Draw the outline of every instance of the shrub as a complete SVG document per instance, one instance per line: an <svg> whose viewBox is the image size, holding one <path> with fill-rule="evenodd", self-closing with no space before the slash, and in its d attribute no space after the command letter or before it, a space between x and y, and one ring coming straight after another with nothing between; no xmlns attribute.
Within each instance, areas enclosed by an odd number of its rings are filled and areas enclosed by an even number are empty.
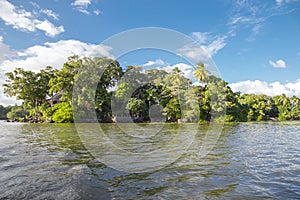
<svg viewBox="0 0 300 200"><path fill-rule="evenodd" d="M21 106L14 106L11 110L11 111L7 113L7 118L11 119L15 119L26 118L24 117L28 116L29 113Z"/></svg>
<svg viewBox="0 0 300 200"><path fill-rule="evenodd" d="M64 103L56 104L52 109L53 113L52 118L53 121L57 123L71 123L75 120L73 120L73 116L72 107L70 102L62 102Z"/></svg>

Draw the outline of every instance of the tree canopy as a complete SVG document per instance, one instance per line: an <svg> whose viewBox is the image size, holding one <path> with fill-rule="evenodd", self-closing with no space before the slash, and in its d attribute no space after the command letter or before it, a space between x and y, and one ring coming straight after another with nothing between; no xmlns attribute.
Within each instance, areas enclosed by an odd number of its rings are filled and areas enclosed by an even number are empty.
<svg viewBox="0 0 300 200"><path fill-rule="evenodd" d="M166 71L157 69L143 70L138 66L128 66L124 71L117 60L105 57L83 58L76 56L70 56L59 71L48 66L38 72L17 68L13 71L6 73L7 79L4 85L4 93L8 96L14 96L23 102L22 106L18 106L7 108L0 106L0 118L24 118L35 117L43 121L66 122L73 122L72 113L72 106L78 106L78 111L83 113L87 110L94 110L99 120L103 122L111 122L113 117L125 115L133 120L146 121L156 120L152 116L163 116L166 121L173 122L180 120L191 122L203 122L211 120L214 113L221 113L224 120L228 122L257 121L270 119L289 120L300 120L300 99L296 96L288 97L284 94L272 97L266 95L242 94L233 92L225 81L210 74L203 63L199 62L195 67L194 76L200 84L196 85L189 79L185 77L179 68L174 68L172 72L168 73ZM81 87L78 92L84 95L73 97L74 85L81 76L82 85L94 84L96 88Z"/></svg>

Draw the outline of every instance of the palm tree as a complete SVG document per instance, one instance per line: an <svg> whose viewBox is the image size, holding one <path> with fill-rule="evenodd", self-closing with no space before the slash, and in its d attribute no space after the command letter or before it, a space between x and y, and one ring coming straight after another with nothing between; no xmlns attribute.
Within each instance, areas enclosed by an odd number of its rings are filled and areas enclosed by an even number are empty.
<svg viewBox="0 0 300 200"><path fill-rule="evenodd" d="M205 68L204 63L200 62L194 67L196 68L194 72L194 77L200 81L201 82L206 82L208 77L209 73Z"/></svg>
<svg viewBox="0 0 300 200"><path fill-rule="evenodd" d="M180 90L180 86L181 80L179 79L181 79L183 75L181 74L183 74L181 70L177 67L175 67L172 72L171 81L175 84L173 85L177 86L177 96L179 96Z"/></svg>

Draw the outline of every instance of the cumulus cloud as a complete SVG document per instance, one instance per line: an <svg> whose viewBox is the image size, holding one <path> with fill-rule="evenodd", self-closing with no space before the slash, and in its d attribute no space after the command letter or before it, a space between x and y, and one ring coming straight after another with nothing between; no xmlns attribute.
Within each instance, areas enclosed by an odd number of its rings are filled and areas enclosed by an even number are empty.
<svg viewBox="0 0 300 200"><path fill-rule="evenodd" d="M191 65L184 63L178 63L171 65L167 63L167 62L160 59L155 59L157 60L149 61L146 63L141 65L142 67L147 68L155 69L164 70L169 73L171 73L176 67L181 71L183 76L190 79L194 82L198 81L194 78L194 77L193 73L195 68Z"/></svg>
<svg viewBox="0 0 300 200"><path fill-rule="evenodd" d="M157 60L149 61L147 63L140 65L145 68L144 70L148 69L146 68L155 69L164 70L169 73L170 73L177 67L182 73L182 75L189 79L193 82L193 85L204 85L201 83L194 77L194 72L195 68L192 64L182 63L178 63L170 65L169 63L165 61L160 59L155 59ZM210 74L219 77L219 72L217 72L211 63L204 63L206 70L208 70Z"/></svg>
<svg viewBox="0 0 300 200"><path fill-rule="evenodd" d="M194 67L190 65L183 63L179 63L172 65L170 65L166 62L160 59L157 59L153 61L148 61L148 62L142 65L142 67L148 68L148 67L161 70L165 70L166 72L171 73L176 67L179 68L179 69L185 77L190 79L192 80L194 79L193 75Z"/></svg>
<svg viewBox="0 0 300 200"><path fill-rule="evenodd" d="M4 83L5 77L5 72L11 71L17 67L21 67L27 70L39 71L40 69L44 68L49 65L56 69L60 69L67 58L72 55L77 55L81 57L87 56L85 57L103 56L112 57L110 54L111 48L107 46L94 44L85 43L77 40L63 40L53 43L47 42L42 45L37 45L33 46L21 51L15 52L10 51L8 46L2 43L2 37L0 37L0 55L3 57L0 57L0 86ZM0 104L10 105L15 104L16 100L13 98L8 98L4 96L2 87L0 87ZM2 56L6 54L10 56L4 57Z"/></svg>
<svg viewBox="0 0 300 200"><path fill-rule="evenodd" d="M21 67L28 70L32 70L37 71L49 65L55 68L61 68L62 64L66 61L67 57L73 55L77 55L81 57L85 56L89 57L100 56L105 56L112 57L109 52L110 52L111 48L107 46L94 44L85 43L77 40L63 40L53 43L47 42L42 45L36 45L28 48L22 51L17 52L15 53L19 56L14 58L8 59L4 61L0 64L0 69L7 70L11 70L16 67Z"/></svg>
<svg viewBox="0 0 300 200"><path fill-rule="evenodd" d="M60 33L64 32L64 30L63 26L56 27L56 26L47 20L42 21L42 20L37 19L29 12L23 9L19 8L18 8L6 0L1 0L0 3L0 18L4 21L6 25L9 25L16 29L23 31L35 32L37 29L40 30L44 31L47 36L49 36L53 37Z"/></svg>
<svg viewBox="0 0 300 200"><path fill-rule="evenodd" d="M43 21L40 21L36 22L36 28L41 30L44 31L47 36L53 37L63 32L64 32L64 30L63 26L55 27L52 23L47 20Z"/></svg>
<svg viewBox="0 0 300 200"><path fill-rule="evenodd" d="M33 16L32 15L31 13L26 11L23 9L18 9L12 4L5 0L1 0L3 1L0 1L0 17L7 25L11 25L16 29L24 29L30 31L35 31L34 23L31 22L33 21L29 18Z"/></svg>
<svg viewBox="0 0 300 200"><path fill-rule="evenodd" d="M295 95L296 96L300 97L300 80L298 80L294 82L283 84L279 82L277 82L269 83L258 80L253 81L247 80L248 81L243 81L229 84L229 85L235 93L236 92L240 92L246 94L265 94L269 96L274 96L278 95L285 94L290 97Z"/></svg>
<svg viewBox="0 0 300 200"><path fill-rule="evenodd" d="M153 61L149 61L141 66L146 67L150 67L155 66L153 67L158 66L163 66L167 64L167 62L166 64L163 60L159 59L157 59Z"/></svg>
<svg viewBox="0 0 300 200"><path fill-rule="evenodd" d="M14 98L10 98L5 96L3 92L3 88L2 86L5 82L5 73L6 71L2 69L0 69L0 104L5 105L11 105L15 103L16 101L16 99ZM0 63L1 63L9 57L14 55L14 53L10 51L10 49L8 45L4 44L2 35L1 37L0 35Z"/></svg>
<svg viewBox="0 0 300 200"><path fill-rule="evenodd" d="M174 68L178 67L185 77L191 79L191 80L195 80L194 76L193 75L194 67L190 65L183 63L176 63L178 64L170 65L163 67L157 68L160 69L164 70L169 73L173 71Z"/></svg>
<svg viewBox="0 0 300 200"><path fill-rule="evenodd" d="M274 62L270 60L269 63L271 65L275 68L286 68L287 66L285 62L286 61L284 61L281 59L277 60L276 62Z"/></svg>

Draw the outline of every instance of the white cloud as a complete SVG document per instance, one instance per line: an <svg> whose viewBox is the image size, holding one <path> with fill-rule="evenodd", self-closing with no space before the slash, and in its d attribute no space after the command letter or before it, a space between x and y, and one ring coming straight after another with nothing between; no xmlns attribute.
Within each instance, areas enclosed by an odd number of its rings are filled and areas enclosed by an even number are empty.
<svg viewBox="0 0 300 200"><path fill-rule="evenodd" d="M187 45L179 49L178 52L179 54L187 57L188 58L193 59L198 61L201 60L206 60L214 56L220 50L226 46L226 41L227 36L212 36L207 33L194 32L192 35L201 44L200 46L196 44Z"/></svg>
<svg viewBox="0 0 300 200"><path fill-rule="evenodd" d="M230 31L229 31L231 35L235 35L236 34L235 32L241 27L245 28L249 28L251 30L250 32L250 36L245 40L250 41L254 41L256 36L258 35L263 27L263 24L266 20L266 18L259 16L261 15L256 16L257 14L253 10L253 14L250 14L250 16L243 16L239 14L235 15L236 16L231 17L227 25L230 27Z"/></svg>
<svg viewBox="0 0 300 200"><path fill-rule="evenodd" d="M286 68L287 66L285 62L281 59L277 60L276 62L274 62L270 60L269 63L271 65L275 68Z"/></svg>
<svg viewBox="0 0 300 200"><path fill-rule="evenodd" d="M173 65L170 65L166 62L160 59L157 59L153 61L148 61L148 62L142 65L142 67L149 68L149 67L153 69L153 68L161 70L165 70L166 72L171 73L172 72L174 68L178 67L179 69L185 77L190 79L195 82L196 80L194 77L193 73L195 68L191 65L183 63L177 63Z"/></svg>
<svg viewBox="0 0 300 200"><path fill-rule="evenodd" d="M241 16L235 16L233 17L229 20L228 26L229 25L234 25L242 23L248 23L253 22L253 19L249 17Z"/></svg>
<svg viewBox="0 0 300 200"><path fill-rule="evenodd" d="M75 0L72 4L72 5L77 6L89 6L87 5L91 4L91 0Z"/></svg>
<svg viewBox="0 0 300 200"><path fill-rule="evenodd" d="M71 4L75 9L76 10L84 14L88 15L92 13L95 13L93 14L97 15L101 14L101 12L99 9L95 9L92 11L89 10L89 6L92 4L92 0L76 0L72 3Z"/></svg>
<svg viewBox="0 0 300 200"><path fill-rule="evenodd" d="M160 59L156 59L155 61L149 61L146 63L142 65L142 67L154 69L164 70L169 73L170 73L177 67L181 71L183 76L189 79L196 85L202 85L202 83L199 83L197 79L194 77L194 73L195 67L192 65L184 63L178 63L171 65L170 66L167 62ZM211 73L209 74L214 74L218 76L218 75L219 74L214 71L213 70L208 63L205 63L205 68Z"/></svg>
<svg viewBox="0 0 300 200"><path fill-rule="evenodd" d="M297 2L299 1L297 0L275 0L278 6L279 5L280 6L284 4L284 3Z"/></svg>
<svg viewBox="0 0 300 200"><path fill-rule="evenodd" d="M29 18L32 16L30 12L28 12L23 9L16 9L14 5L5 0L1 0L0 3L0 17L7 25L11 25L16 29L24 29L30 31L35 31L34 23L31 22L33 21Z"/></svg>
<svg viewBox="0 0 300 200"><path fill-rule="evenodd" d="M85 56L89 57L100 56L105 56L112 57L109 52L110 52L111 48L107 46L86 43L76 40L62 40L55 43L46 42L44 45L36 45L28 48L22 51L17 52L18 56L17 58L12 58L8 60L3 61L0 65L0 69L7 71L9 71L16 67L21 67L28 70L32 70L37 71L49 65L55 68L59 69L69 56L73 55L77 55L81 57Z"/></svg>
<svg viewBox="0 0 300 200"><path fill-rule="evenodd" d="M177 67L178 67L185 77L191 79L191 80L195 80L194 75L193 77L194 68L193 66L183 63L178 63L174 65L170 65L163 67L157 68L160 69L167 71L168 73L172 72L173 69Z"/></svg>
<svg viewBox="0 0 300 200"><path fill-rule="evenodd" d="M112 57L110 54L111 48L107 46L94 44L85 43L77 40L63 40L53 43L46 42L45 44L41 45L36 45L28 48L22 51L14 52L10 51L8 46L2 43L2 37L0 37L0 55L10 55L10 59L4 57L0 57L0 86L4 83L5 78L4 73L12 70L17 67L21 67L27 70L39 71L40 69L44 68L49 65L59 70L66 61L69 56L73 55L77 55L81 57L87 56L85 57L103 56ZM8 98L4 96L2 87L0 87L0 104L10 105L16 102L14 98Z"/></svg>
<svg viewBox="0 0 300 200"><path fill-rule="evenodd" d="M161 59L157 59L154 61L149 61L141 66L146 67L150 67L155 66L153 67L159 66L163 66L168 64L166 63L162 60Z"/></svg>
<svg viewBox="0 0 300 200"><path fill-rule="evenodd" d="M234 30L241 26L251 27L251 26L259 24L265 20L263 16L267 14L268 7L270 7L271 6L266 7L266 4L261 2L257 3L257 1L239 0L234 0L233 3L233 9L228 22L229 23L226 24L230 26L232 30Z"/></svg>
<svg viewBox="0 0 300 200"><path fill-rule="evenodd" d="M239 92L247 94L265 94L269 96L274 96L278 95L285 94L290 97L295 95L296 96L300 97L300 80L295 81L297 82L282 84L278 82L269 83L258 80L253 81L247 80L248 81L243 81L229 84L229 85L234 92Z"/></svg>
<svg viewBox="0 0 300 200"><path fill-rule="evenodd" d="M100 13L102 12L98 9L97 9L92 12L96 15L102 14Z"/></svg>
<svg viewBox="0 0 300 200"><path fill-rule="evenodd" d="M85 8L81 7L77 7L76 10L84 14L88 15L91 13Z"/></svg>
<svg viewBox="0 0 300 200"><path fill-rule="evenodd" d="M47 20L41 21L43 20L35 19L32 13L28 12L23 9L15 7L15 6L6 0L1 0L0 3L0 18L4 21L6 25L9 25L16 29L23 31L35 32L38 29L44 31L47 36L49 36L53 37L58 34L62 32L64 32L64 30L63 26L57 27Z"/></svg>
<svg viewBox="0 0 300 200"><path fill-rule="evenodd" d="M192 35L200 44L205 44L210 37L211 37L209 32L193 32Z"/></svg>
<svg viewBox="0 0 300 200"><path fill-rule="evenodd" d="M56 20L58 20L59 15L53 11L48 9L42 9L40 12L45 14L50 17L51 17Z"/></svg>
<svg viewBox="0 0 300 200"><path fill-rule="evenodd" d="M0 64L4 59L5 61L6 57L10 56L12 53L10 51L9 46L3 43L3 38L4 37L0 36Z"/></svg>
<svg viewBox="0 0 300 200"><path fill-rule="evenodd" d="M45 31L45 34L48 36L53 37L63 32L64 32L64 28L63 26L55 27L52 23L47 20L43 21L36 22L36 28L40 30Z"/></svg>
<svg viewBox="0 0 300 200"><path fill-rule="evenodd" d="M222 37L220 37L218 38L208 45L203 47L205 50L206 48L206 52L207 50L210 56L211 56L215 55L218 51L225 47L226 45L225 39L228 37L224 36Z"/></svg>
<svg viewBox="0 0 300 200"><path fill-rule="evenodd" d="M188 45L179 49L178 52L179 55L182 55L188 58L196 60L205 60L209 58L210 56L207 51L204 50L202 46L188 46Z"/></svg>
<svg viewBox="0 0 300 200"><path fill-rule="evenodd" d="M296 4L300 0L276 0L272 2L267 1L249 0L232 0L232 10L231 10L227 25L228 25L230 35L236 35L236 32L240 29L244 29L249 30L250 36L246 37L246 41L254 41L256 36L260 33L266 23L266 21L275 16L288 14L292 12L299 7ZM284 6L288 3L295 3L296 6Z"/></svg>

